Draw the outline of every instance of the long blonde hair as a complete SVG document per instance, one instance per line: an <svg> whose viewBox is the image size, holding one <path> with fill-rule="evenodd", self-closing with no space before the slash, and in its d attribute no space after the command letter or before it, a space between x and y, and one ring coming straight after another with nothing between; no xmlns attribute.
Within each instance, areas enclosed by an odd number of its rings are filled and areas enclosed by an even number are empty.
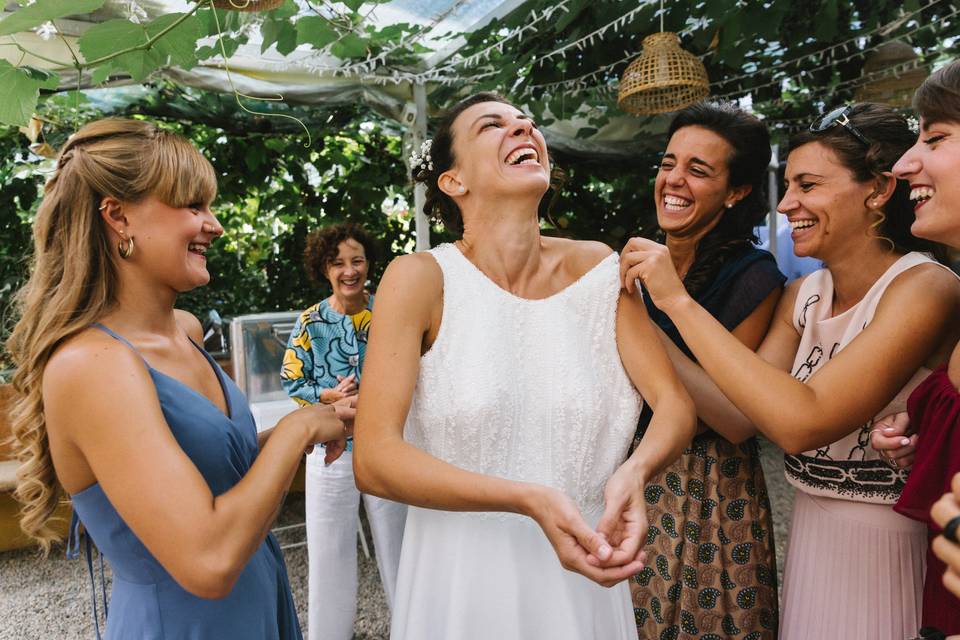
<svg viewBox="0 0 960 640"><path fill-rule="evenodd" d="M15 311L19 319L6 345L16 367L12 381L16 396L12 411L12 438L19 463L15 496L21 504L21 528L47 552L59 536L48 524L64 494L54 472L47 434L42 393L42 374L56 347L103 316L114 306L118 279L118 251L99 212L100 201L108 195L122 202L137 202L150 195L175 208L212 201L216 192L216 177L212 166L187 140L144 121L124 119L102 119L86 125L69 138L58 155L57 170L46 185L33 227L34 245L29 279L15 297Z"/></svg>

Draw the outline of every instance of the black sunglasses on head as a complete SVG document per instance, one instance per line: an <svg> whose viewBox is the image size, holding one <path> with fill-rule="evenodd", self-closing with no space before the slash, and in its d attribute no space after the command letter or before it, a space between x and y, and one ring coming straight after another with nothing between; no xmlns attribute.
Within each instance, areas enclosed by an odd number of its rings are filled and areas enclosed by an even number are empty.
<svg viewBox="0 0 960 640"><path fill-rule="evenodd" d="M843 127L868 148L871 144L868 139L850 122L849 115L852 110L852 106L843 106L831 111L813 122L808 129L812 132L822 132L830 128L835 125L839 125Z"/></svg>

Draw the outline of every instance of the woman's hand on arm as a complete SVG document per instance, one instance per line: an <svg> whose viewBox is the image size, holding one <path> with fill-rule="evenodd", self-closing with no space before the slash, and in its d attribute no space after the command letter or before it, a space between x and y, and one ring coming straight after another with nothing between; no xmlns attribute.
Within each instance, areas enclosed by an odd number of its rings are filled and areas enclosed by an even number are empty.
<svg viewBox="0 0 960 640"><path fill-rule="evenodd" d="M65 345L53 357L44 373L43 388L48 429L59 431L63 439L79 450L88 468L123 520L181 586L200 597L217 598L226 596L253 553L261 543L300 460L304 448L312 442L333 438L343 428L331 408L318 406L300 410L283 419L244 478L227 492L215 497L195 465L178 444L164 418L153 383L139 356L112 338L83 336L74 343Z"/></svg>
<svg viewBox="0 0 960 640"><path fill-rule="evenodd" d="M701 365L729 399L769 438L789 453L798 453L834 442L879 412L934 352L948 328L948 322L957 312L960 290L955 278L935 265L920 265L900 275L889 285L869 325L804 384L776 365L786 362L782 346L790 341L784 338L786 323L792 323L792 308L784 308L784 301L796 300L784 295L773 328L756 355L744 346L690 298L661 290L662 298L654 302L670 316ZM657 251L638 248L634 253L635 262L625 275L625 282L639 276L650 289L659 272ZM837 393L855 379L862 382L856 394ZM903 309L912 310L906 322Z"/></svg>
<svg viewBox="0 0 960 640"><path fill-rule="evenodd" d="M613 584L633 574L636 565L607 568L593 567L585 561L590 553L606 558L610 553L609 546L584 520L571 500L557 490L534 484L518 482L467 471L434 457L403 440L403 430L418 377L421 354L440 325L442 315L443 281L439 266L428 254L412 254L395 259L387 269L378 288L376 312L373 317L363 373L365 392L359 403L354 444L354 472L358 488L363 492L420 507L454 511L500 511L526 514L538 523L556 551L563 566L602 584Z"/></svg>

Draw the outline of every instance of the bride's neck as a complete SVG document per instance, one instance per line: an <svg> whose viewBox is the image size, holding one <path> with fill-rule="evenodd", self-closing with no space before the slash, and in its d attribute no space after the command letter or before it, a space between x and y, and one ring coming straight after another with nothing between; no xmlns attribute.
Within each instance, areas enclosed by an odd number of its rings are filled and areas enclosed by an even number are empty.
<svg viewBox="0 0 960 640"><path fill-rule="evenodd" d="M464 219L464 233L458 245L464 255L491 277L508 282L514 282L530 271L535 271L540 262L541 239L537 212L512 210L501 208L489 208L482 212L466 212Z"/></svg>

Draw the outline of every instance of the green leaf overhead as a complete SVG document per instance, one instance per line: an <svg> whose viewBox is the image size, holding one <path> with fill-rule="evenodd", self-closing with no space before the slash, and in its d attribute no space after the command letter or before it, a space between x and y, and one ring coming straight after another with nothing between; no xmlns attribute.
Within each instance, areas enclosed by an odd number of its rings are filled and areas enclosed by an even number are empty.
<svg viewBox="0 0 960 640"><path fill-rule="evenodd" d="M265 52L270 46L275 44L278 52L285 55L293 51L297 45L297 32L295 27L287 20L266 20L261 26L261 35L263 39L261 46L261 53Z"/></svg>
<svg viewBox="0 0 960 640"><path fill-rule="evenodd" d="M67 16L93 12L104 5L105 0L38 0L33 4L21 8L0 21L0 36L14 34L21 31L29 30L46 22Z"/></svg>
<svg viewBox="0 0 960 640"><path fill-rule="evenodd" d="M58 83L58 77L44 71L27 67L15 67L5 60L0 60L0 84L3 88L4 94L3 98L0 102L0 123L22 126L27 124L36 110L40 88L55 89Z"/></svg>
<svg viewBox="0 0 960 640"><path fill-rule="evenodd" d="M148 40L145 29L141 26L125 19L113 19L93 26L85 32L79 41L80 52L88 62L110 55L117 51L143 44Z"/></svg>
<svg viewBox="0 0 960 640"><path fill-rule="evenodd" d="M315 48L320 49L332 43L338 38L338 34L335 29L331 26L328 20L319 16L307 16L299 19L296 23L297 39L297 44L309 44Z"/></svg>
<svg viewBox="0 0 960 640"><path fill-rule="evenodd" d="M169 57L170 64L189 69L197 63L196 50L196 44L201 35L202 24L195 16L189 16L156 41L154 46L161 55ZM146 25L146 34L151 38L155 37L184 16L180 13L161 15Z"/></svg>
<svg viewBox="0 0 960 640"><path fill-rule="evenodd" d="M339 39L332 45L330 50L332 54L342 59L347 59L360 57L366 54L367 50L367 41L353 33L348 33Z"/></svg>
<svg viewBox="0 0 960 640"><path fill-rule="evenodd" d="M189 69L197 63L196 41L202 36L202 24L194 15L184 18L184 14L165 14L143 26L123 19L115 19L93 26L80 38L79 48L87 62L94 62L125 49L134 49L105 62L106 70L98 70L97 77L103 79L106 73L117 71L125 71L137 81L142 81L156 69L169 64ZM170 29L148 47L149 41L168 29ZM180 19L184 19L178 25L172 26Z"/></svg>

